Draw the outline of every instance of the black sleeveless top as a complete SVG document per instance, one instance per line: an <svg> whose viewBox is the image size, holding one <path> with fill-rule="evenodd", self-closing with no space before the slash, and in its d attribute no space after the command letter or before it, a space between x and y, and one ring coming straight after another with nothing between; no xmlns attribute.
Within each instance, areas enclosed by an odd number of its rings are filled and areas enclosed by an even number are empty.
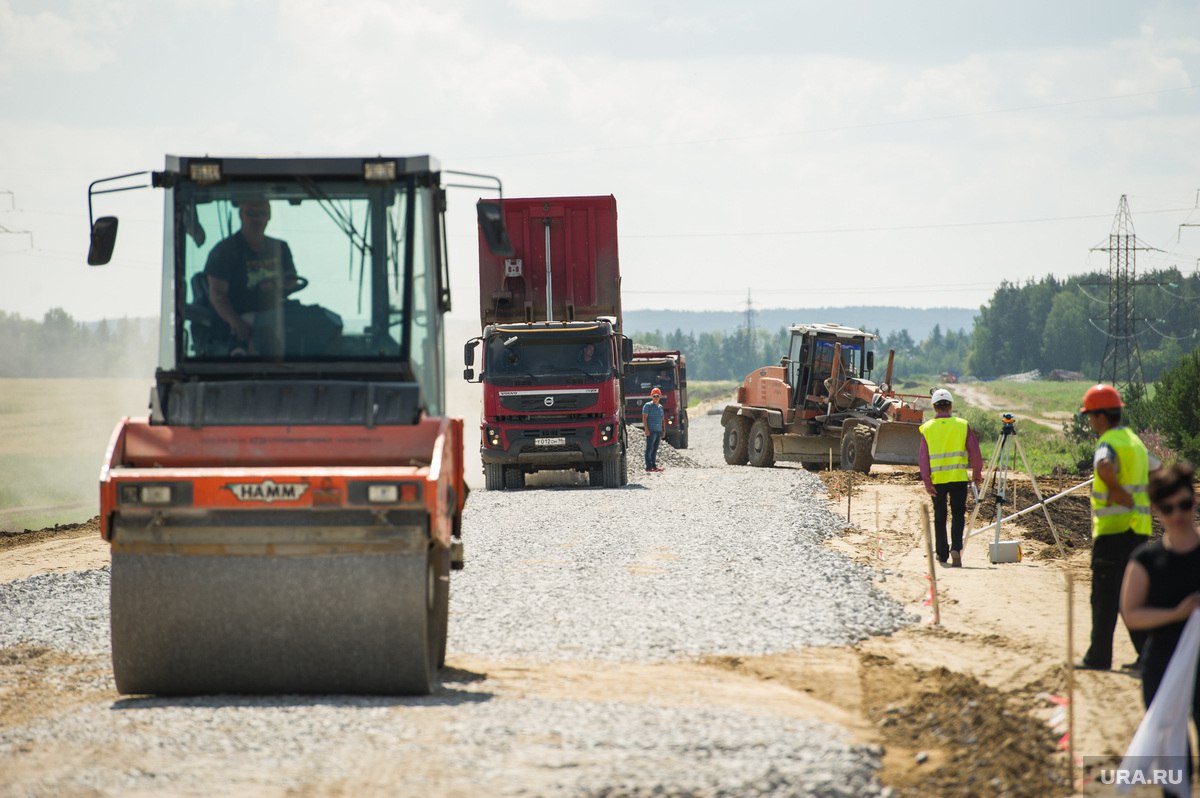
<svg viewBox="0 0 1200 798"><path fill-rule="evenodd" d="M1170 551L1163 544L1162 539L1145 542L1135 550L1130 557L1147 570L1149 578L1146 606L1157 608L1173 608L1189 595L1200 590L1200 545L1183 554ZM1149 630L1142 660L1147 669L1164 670L1182 634L1184 622L1177 622Z"/></svg>

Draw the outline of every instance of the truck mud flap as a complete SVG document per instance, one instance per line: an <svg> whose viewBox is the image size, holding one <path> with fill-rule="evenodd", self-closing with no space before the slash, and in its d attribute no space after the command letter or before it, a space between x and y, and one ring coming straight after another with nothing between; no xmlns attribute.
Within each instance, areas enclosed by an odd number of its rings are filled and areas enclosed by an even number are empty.
<svg viewBox="0 0 1200 798"><path fill-rule="evenodd" d="M875 463L895 465L917 465L919 461L920 433L918 425L905 423L884 422L875 431L873 447L873 459Z"/></svg>

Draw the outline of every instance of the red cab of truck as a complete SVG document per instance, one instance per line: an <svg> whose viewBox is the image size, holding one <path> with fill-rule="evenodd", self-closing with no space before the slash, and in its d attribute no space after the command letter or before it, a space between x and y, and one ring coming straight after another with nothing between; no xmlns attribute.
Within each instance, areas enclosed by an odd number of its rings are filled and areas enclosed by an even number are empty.
<svg viewBox="0 0 1200 798"><path fill-rule="evenodd" d="M466 379L483 382L483 418L481 424L481 452L487 489L520 488L527 474L545 470L574 470L588 474L590 484L618 487L626 482L623 383L624 364L631 353L631 343L622 335L616 201L612 196L501 199L501 212L515 252L510 258L495 256L481 236L479 253L481 336L471 339L465 347ZM473 366L477 347L482 359L477 379Z"/></svg>
<svg viewBox="0 0 1200 798"><path fill-rule="evenodd" d="M661 405L664 409L665 439L675 449L686 449L688 445L688 431L686 358L681 351L635 351L626 367L625 378L626 414L627 423L640 425L643 405L651 400L651 392L655 387L662 391Z"/></svg>

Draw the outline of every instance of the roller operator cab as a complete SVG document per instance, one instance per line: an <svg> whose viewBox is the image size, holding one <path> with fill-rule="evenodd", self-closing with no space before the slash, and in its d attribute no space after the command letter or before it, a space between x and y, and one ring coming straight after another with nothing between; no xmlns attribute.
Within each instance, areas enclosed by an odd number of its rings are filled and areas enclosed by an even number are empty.
<svg viewBox="0 0 1200 798"><path fill-rule="evenodd" d="M678 351L640 351L633 353L632 360L627 364L625 378L626 418L628 424L640 425L643 406L651 400L651 391L657 387L662 393L660 404L664 410L665 438L670 445L677 449L688 449L689 422L688 411L686 359L683 353Z"/></svg>
<svg viewBox="0 0 1200 798"><path fill-rule="evenodd" d="M480 237L480 306L482 333L464 346L465 379L483 382L483 415L480 429L485 485L489 490L523 487L526 474L547 470L573 470L586 473L592 486L618 487L626 483L624 365L632 354L632 343L622 335L615 199L611 196L504 199L501 204L505 225L513 243L513 257L497 257ZM475 370L477 350L480 354L478 377Z"/></svg>
<svg viewBox="0 0 1200 798"><path fill-rule="evenodd" d="M201 158L168 156L164 170L148 178L164 195L164 260L159 363L148 418L126 418L116 427L101 474L101 526L112 552L111 591L112 654L116 684L121 693L428 693L445 654L450 570L462 565L462 421L445 417L442 315L449 308L442 171L433 158ZM109 262L118 220L106 217L94 221L89 264ZM93 182L88 198L143 186L142 172ZM503 229L486 222L497 248L504 252Z"/></svg>

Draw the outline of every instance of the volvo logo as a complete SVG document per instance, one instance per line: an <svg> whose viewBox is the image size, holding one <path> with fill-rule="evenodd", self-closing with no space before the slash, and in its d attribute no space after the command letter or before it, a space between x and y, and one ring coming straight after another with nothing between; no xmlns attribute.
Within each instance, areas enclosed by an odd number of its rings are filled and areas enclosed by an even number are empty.
<svg viewBox="0 0 1200 798"><path fill-rule="evenodd" d="M552 407L555 401L553 396L547 395L543 400L544 405L548 407Z"/></svg>

